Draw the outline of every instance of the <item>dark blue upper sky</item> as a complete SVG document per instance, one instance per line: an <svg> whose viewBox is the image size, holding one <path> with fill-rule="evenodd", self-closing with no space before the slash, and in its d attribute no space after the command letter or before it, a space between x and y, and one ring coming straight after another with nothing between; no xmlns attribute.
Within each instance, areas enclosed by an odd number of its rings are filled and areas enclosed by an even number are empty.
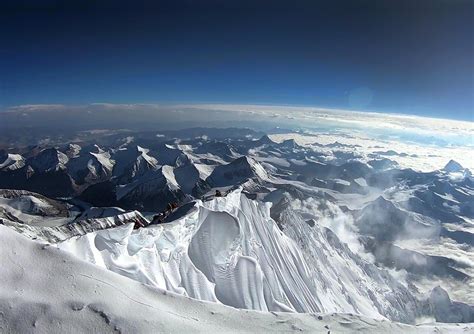
<svg viewBox="0 0 474 334"><path fill-rule="evenodd" d="M459 119L473 120L474 105L473 20L473 1L381 1L262 1L207 1L133 2L104 2L100 5L90 5L88 1L35 1L7 0L0 3L0 107L22 104L57 103L76 104L95 102L127 103L144 102L204 102L290 104L414 114Z"/></svg>

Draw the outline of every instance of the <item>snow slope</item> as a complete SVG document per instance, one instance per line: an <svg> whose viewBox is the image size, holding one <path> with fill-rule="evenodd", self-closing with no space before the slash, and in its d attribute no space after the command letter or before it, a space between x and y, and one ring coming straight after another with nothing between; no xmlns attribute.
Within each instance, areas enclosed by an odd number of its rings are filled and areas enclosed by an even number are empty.
<svg viewBox="0 0 474 334"><path fill-rule="evenodd" d="M213 303L201 302L147 286L79 260L66 252L31 241L6 227L0 226L0 256L2 263L0 274L0 333L149 333L158 332L231 333L269 332L276 333L295 331L326 333L348 333L359 331L366 333L390 332L395 333L466 333L473 330L473 326L468 324L458 325L437 324L418 326L412 326L384 321L378 321L353 315L321 314L267 313L236 309Z"/></svg>
<svg viewBox="0 0 474 334"><path fill-rule="evenodd" d="M91 152L85 152L82 150L83 155L78 155L78 153L66 151L67 153L74 154L74 157L69 159L67 166L70 175L77 181L81 183L96 183L109 178L112 174L112 171L115 164L115 161L111 159L110 153L105 151L95 144L94 146L90 147Z"/></svg>
<svg viewBox="0 0 474 334"><path fill-rule="evenodd" d="M161 168L155 171L149 171L129 184L123 185L118 185L116 189L116 196L119 203L122 208L141 206L141 208L147 211L159 211L165 208L167 203L176 202L180 202L185 198L185 194L181 189L175 177L174 171L174 167L164 164Z"/></svg>
<svg viewBox="0 0 474 334"><path fill-rule="evenodd" d="M247 199L239 189L223 197L207 202L196 201L196 210L170 224L157 225L135 231L130 224L116 228L98 231L64 241L57 246L74 254L78 257L143 283L201 300L212 301L240 308L268 311L311 312L337 312L356 313L380 319L385 318L412 323L419 312L416 299L406 289L385 272L359 258L338 240L337 236L318 225L312 228L299 216L292 211L285 213L285 234L280 230L274 220L270 218L270 205Z"/></svg>
<svg viewBox="0 0 474 334"><path fill-rule="evenodd" d="M111 217L119 215L125 213L125 210L122 209L118 207L91 207L82 212L81 215L75 218L75 221L79 221L87 219L96 218L100 218Z"/></svg>
<svg viewBox="0 0 474 334"><path fill-rule="evenodd" d="M20 223L38 226L57 226L65 224L73 220L69 215L68 207L64 203L50 199L42 195L30 191L18 190L0 189L0 219L3 219Z"/></svg>
<svg viewBox="0 0 474 334"><path fill-rule="evenodd" d="M464 170L463 166L454 160L450 160L443 169L444 171L449 172L459 172Z"/></svg>
<svg viewBox="0 0 474 334"><path fill-rule="evenodd" d="M115 216L99 218L86 219L63 225L57 226L34 226L20 223L8 220L0 220L1 223L32 239L44 241L50 243L55 243L63 241L76 236L81 236L91 232L123 225L131 224L129 228L133 228L133 224L138 223L148 226L149 222L139 211L132 211L130 212L122 213Z"/></svg>
<svg viewBox="0 0 474 334"><path fill-rule="evenodd" d="M234 160L230 164L218 166L214 169L211 175L207 178L207 182L214 186L219 187L241 184L251 178L255 178L258 180L264 180L268 178L268 176L264 168L254 159L250 157L245 156Z"/></svg>
<svg viewBox="0 0 474 334"><path fill-rule="evenodd" d="M158 161L152 156L148 155L150 149L143 148L137 145L136 148L130 151L136 156L132 161L132 162L125 170L121 178L127 180L131 180L144 174L149 171L153 171L158 169Z"/></svg>
<svg viewBox="0 0 474 334"><path fill-rule="evenodd" d="M23 167L25 164L25 159L19 154L8 154L3 157L0 154L0 171L9 171L16 170Z"/></svg>

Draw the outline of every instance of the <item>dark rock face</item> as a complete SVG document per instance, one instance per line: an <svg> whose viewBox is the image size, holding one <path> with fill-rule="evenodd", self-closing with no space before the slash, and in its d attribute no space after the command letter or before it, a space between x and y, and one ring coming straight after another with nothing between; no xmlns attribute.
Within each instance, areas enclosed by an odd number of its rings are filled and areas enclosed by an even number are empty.
<svg viewBox="0 0 474 334"><path fill-rule="evenodd" d="M116 192L114 183L110 181L106 181L99 183L95 184L86 189L79 197L80 199L85 201L95 206L102 207L113 206L117 205Z"/></svg>
<svg viewBox="0 0 474 334"><path fill-rule="evenodd" d="M31 172L30 166L26 166L17 170L6 172L0 172L0 188L10 189L27 190L39 193L49 197L68 197L74 195L76 192L76 186L74 182L67 172L63 170L53 171L42 173Z"/></svg>
<svg viewBox="0 0 474 334"><path fill-rule="evenodd" d="M215 168L213 172L208 179L208 182L213 186L219 187L240 184L244 183L250 179L254 179L259 180L265 172L263 168L259 163L252 159L245 156L234 160L230 163L226 165L222 165Z"/></svg>

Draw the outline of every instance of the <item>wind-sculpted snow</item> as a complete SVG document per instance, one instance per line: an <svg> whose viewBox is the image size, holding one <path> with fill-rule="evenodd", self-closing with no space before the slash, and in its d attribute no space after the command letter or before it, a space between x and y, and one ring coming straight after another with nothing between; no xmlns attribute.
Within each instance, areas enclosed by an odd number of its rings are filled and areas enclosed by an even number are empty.
<svg viewBox="0 0 474 334"><path fill-rule="evenodd" d="M420 313L420 306L418 301L404 286L399 283L387 272L364 260L352 252L346 244L342 243L336 235L329 229L315 225L311 227L291 210L285 210L281 215L284 222L285 233L297 241L300 248L304 250L303 254L308 264L317 262L318 266L309 266L310 272L318 291L327 291L328 287L332 292L319 293L322 305L336 304L343 308L359 314L370 314L375 317L377 311L390 319L407 322L413 322Z"/></svg>
<svg viewBox="0 0 474 334"><path fill-rule="evenodd" d="M189 214L169 224L153 226L134 231L131 224L94 232L59 243L58 247L73 253L78 257L143 283L202 300L214 301L235 307L265 311L314 312L341 312L361 314L375 318L387 318L411 323L418 312L416 299L401 285L385 272L355 255L328 230L317 226L311 227L294 212L288 210L284 216L284 233L270 216L270 205L247 199L238 189L224 197L207 202L196 201L196 210L191 210Z"/></svg>
<svg viewBox="0 0 474 334"><path fill-rule="evenodd" d="M137 282L77 259L72 255L27 239L5 227L0 226L0 256L2 263L0 274L0 327L1 333L144 333L172 332L181 333L287 333L291 331L318 333L349 333L360 332L372 334L385 333L429 333L448 334L467 333L473 330L473 326L468 324L435 324L416 326L384 321L379 321L362 316L343 314L317 314L269 313L241 310L213 303L197 301L162 290L148 287Z"/></svg>

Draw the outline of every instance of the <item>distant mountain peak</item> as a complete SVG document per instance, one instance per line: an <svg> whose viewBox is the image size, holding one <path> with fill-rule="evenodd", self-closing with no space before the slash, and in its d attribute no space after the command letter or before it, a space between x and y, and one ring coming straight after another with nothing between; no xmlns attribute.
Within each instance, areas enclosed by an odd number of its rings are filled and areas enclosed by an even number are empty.
<svg viewBox="0 0 474 334"><path fill-rule="evenodd" d="M280 144L282 147L291 148L296 148L300 147L296 142L294 139L288 139L286 140L285 140Z"/></svg>
<svg viewBox="0 0 474 334"><path fill-rule="evenodd" d="M69 158L73 158L78 157L80 153L82 148L80 145L72 143L71 143L67 145L65 153L68 157Z"/></svg>
<svg viewBox="0 0 474 334"><path fill-rule="evenodd" d="M66 165L69 159L66 154L62 153L58 149L54 148L48 148L43 150L31 160L31 164L34 169L38 171L45 172L56 171L66 169L65 165Z"/></svg>
<svg viewBox="0 0 474 334"><path fill-rule="evenodd" d="M367 206L370 207L375 207L380 208L386 210L391 210L391 211L395 210L399 211L398 210L394 204L389 200L382 196L379 196L372 202Z"/></svg>
<svg viewBox="0 0 474 334"><path fill-rule="evenodd" d="M3 156L1 151L0 154L0 171L8 171L15 170L21 168L25 165L25 160L21 155L17 154L6 154L6 151L4 155Z"/></svg>
<svg viewBox="0 0 474 334"><path fill-rule="evenodd" d="M443 169L444 171L451 172L459 172L464 170L464 167L459 163L454 160L451 159L445 166Z"/></svg>
<svg viewBox="0 0 474 334"><path fill-rule="evenodd" d="M165 165L161 167L160 171L164 178L166 182L166 183L170 188L171 189L178 189L180 188L178 183L175 178L174 169L174 167L167 165Z"/></svg>
<svg viewBox="0 0 474 334"><path fill-rule="evenodd" d="M275 144L275 142L271 140L271 139L268 135L264 135L259 139L257 141L258 143L263 145L264 144Z"/></svg>
<svg viewBox="0 0 474 334"><path fill-rule="evenodd" d="M194 163L192 161L187 154L183 152L179 155L177 157L175 161L175 167L181 167L192 164Z"/></svg>
<svg viewBox="0 0 474 334"><path fill-rule="evenodd" d="M268 177L267 173L260 163L254 159L245 155L234 160L228 164L219 166L215 168L213 172L209 177L211 184L218 186L223 186L240 183L244 182L252 178L256 177L261 180L265 179Z"/></svg>

